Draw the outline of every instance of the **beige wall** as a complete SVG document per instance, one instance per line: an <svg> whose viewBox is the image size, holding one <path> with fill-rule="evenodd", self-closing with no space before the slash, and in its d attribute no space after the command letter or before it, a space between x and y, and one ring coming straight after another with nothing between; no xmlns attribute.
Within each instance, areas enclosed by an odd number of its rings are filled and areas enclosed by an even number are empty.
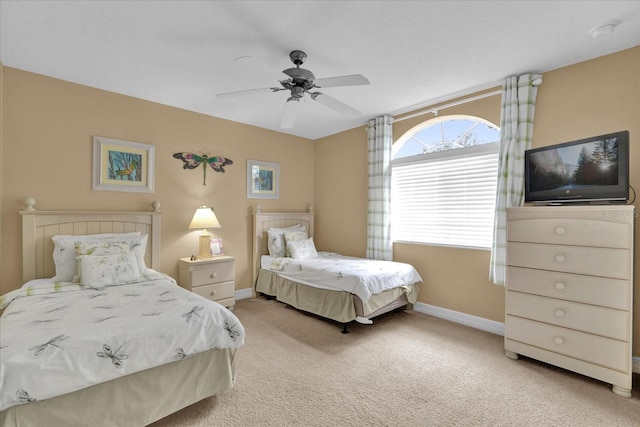
<svg viewBox="0 0 640 427"><path fill-rule="evenodd" d="M538 92L533 142L533 146L542 146L625 129L629 130L631 139L630 158L632 186L640 193L640 70L640 46L635 48L545 73L544 81ZM314 160L316 166L315 201L318 213L318 245L325 249L362 256L366 250L367 139L364 127L332 136L316 141ZM418 299L421 302L497 321L504 322L504 288L488 281L489 251L406 244L395 244L394 249L394 260L413 263L425 281ZM440 116L447 114L465 114L480 117L499 125L500 113L500 95L487 98L440 111ZM393 129L395 141L416 124L434 117L430 114L408 120L396 122ZM635 312L640 313L640 255L636 257ZM634 355L640 355L640 314L635 316ZM636 254L640 254L640 238L636 238Z"/></svg>
<svg viewBox="0 0 640 427"><path fill-rule="evenodd" d="M314 200L313 176L314 169L312 141L195 113L5 67L3 71L3 111L1 176L2 242L5 256L1 257L0 294L21 286L20 210L25 196L34 196L39 210L81 209L94 210L148 210L153 200L159 201L163 212L161 270L177 278L177 259L198 252L198 231L186 229L195 210L201 204L213 205L223 228L212 232L223 239L225 252L236 257L236 289L251 288L251 263L252 207L259 202L265 210L305 210ZM95 135L155 145L155 194L92 191L92 139ZM251 199L246 198L246 159L280 163L281 183L279 200ZM202 151L231 158L235 164L226 167L224 174L207 171L207 186L202 186L203 170L183 170L181 161L171 157L177 151Z"/></svg>
<svg viewBox="0 0 640 427"><path fill-rule="evenodd" d="M112 209L145 210L153 199L161 202L163 214L162 247L162 271L177 277L177 259L197 251L197 232L186 229L196 206L206 203L214 206L224 228L215 233L224 240L225 252L237 256L236 289L250 288L251 208L259 201L265 211L305 210L308 204L316 205L316 241L318 248L363 257L366 248L367 181L367 145L365 127L353 129L315 142L40 76L10 68L0 69L0 119L3 125L0 134L0 206L1 216L0 238L1 258L0 294L20 286L20 211L24 196L36 197L38 209ZM631 184L640 192L640 47L545 73L538 95L533 146L542 146L628 128L631 135ZM489 251L402 244L394 245L394 259L413 263L426 281L418 301L498 321L504 321L504 289L488 282ZM95 135L148 143L156 147L156 194L104 192L91 190L91 137ZM277 201L246 199L246 159L278 162L281 166L281 198ZM201 186L202 170L185 171L171 153L200 150L229 157L236 162L223 174L208 173L207 186ZM439 112L443 114L469 114L499 124L499 95ZM395 139L432 114L394 124ZM634 355L640 355L640 315L636 315ZM636 313L640 313L640 275L636 273ZM636 272L640 272L640 256L636 256ZM636 239L636 254L640 254L640 239Z"/></svg>

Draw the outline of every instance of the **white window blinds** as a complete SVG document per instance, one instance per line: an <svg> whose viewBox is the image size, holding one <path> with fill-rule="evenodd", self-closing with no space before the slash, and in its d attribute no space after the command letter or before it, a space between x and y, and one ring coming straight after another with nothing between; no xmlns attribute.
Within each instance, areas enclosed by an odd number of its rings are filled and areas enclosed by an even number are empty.
<svg viewBox="0 0 640 427"><path fill-rule="evenodd" d="M392 163L391 217L392 227L392 239L396 241L456 246L486 248L491 248L498 161L498 143L490 143L463 148L396 159Z"/></svg>

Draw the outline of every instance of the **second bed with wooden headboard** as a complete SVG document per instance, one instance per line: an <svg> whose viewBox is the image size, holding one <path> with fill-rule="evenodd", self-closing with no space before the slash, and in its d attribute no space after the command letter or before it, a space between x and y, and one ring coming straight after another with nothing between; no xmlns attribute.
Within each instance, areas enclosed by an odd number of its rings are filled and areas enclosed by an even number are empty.
<svg viewBox="0 0 640 427"><path fill-rule="evenodd" d="M388 261L367 260L323 252L318 252L318 256L305 254L300 257L296 257L289 253L282 256L270 252L269 238L275 239L276 231L287 229L294 230L291 234L296 234L296 226L304 229L310 242L307 242L313 253L314 217L315 213L311 207L308 212L286 213L262 213L258 205L254 214L253 267L254 289L255 293L273 297L282 302L301 310L339 322L343 324L343 333L347 333L347 323L355 321L366 324L372 323L374 317L402 307L409 307L416 302L421 278L415 269L407 264ZM373 275L361 275L362 270L374 271ZM347 282L352 283L343 289L335 286L341 286ZM349 273L353 268L360 271L353 274ZM357 289L362 284L366 289ZM295 241L296 248L301 246ZM327 273L334 278L323 275Z"/></svg>

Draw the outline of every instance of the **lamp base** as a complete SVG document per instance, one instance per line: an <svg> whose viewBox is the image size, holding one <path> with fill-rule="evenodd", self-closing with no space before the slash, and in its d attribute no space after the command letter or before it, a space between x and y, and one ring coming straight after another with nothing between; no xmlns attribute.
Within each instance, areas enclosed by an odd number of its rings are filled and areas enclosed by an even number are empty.
<svg viewBox="0 0 640 427"><path fill-rule="evenodd" d="M210 243L211 235L209 234L204 234L199 236L199 258L212 258Z"/></svg>

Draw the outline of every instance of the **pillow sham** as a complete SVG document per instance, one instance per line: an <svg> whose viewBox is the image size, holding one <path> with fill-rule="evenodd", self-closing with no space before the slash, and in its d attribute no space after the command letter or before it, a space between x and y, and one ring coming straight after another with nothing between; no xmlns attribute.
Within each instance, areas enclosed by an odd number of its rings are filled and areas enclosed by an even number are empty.
<svg viewBox="0 0 640 427"><path fill-rule="evenodd" d="M103 286L109 286L134 282L142 279L138 267L135 255L131 253L125 254L99 255L81 255L77 257L80 273L80 285Z"/></svg>
<svg viewBox="0 0 640 427"><path fill-rule="evenodd" d="M117 255L130 253L130 245L126 242L98 242L93 241L89 242L75 242L75 251L76 257L82 255L98 256L107 255ZM80 283L80 272L79 263L76 263L75 273L72 282L76 283Z"/></svg>
<svg viewBox="0 0 640 427"><path fill-rule="evenodd" d="M56 281L65 281L70 282L74 277L76 266L75 242L106 241L110 241L115 242L119 241L130 242L140 238L140 232L131 232L127 233L110 233L86 235L56 235L51 238L54 244L53 259L56 273L53 279Z"/></svg>
<svg viewBox="0 0 640 427"><path fill-rule="evenodd" d="M303 259L317 256L318 254L313 241L313 238L309 238L304 240L293 240L287 243L287 246L291 253L291 258L296 259Z"/></svg>
<svg viewBox="0 0 640 427"><path fill-rule="evenodd" d="M289 246L291 242L305 240L309 238L307 235L306 231L284 231L283 235L285 243L285 252L287 257L291 257L291 252Z"/></svg>
<svg viewBox="0 0 640 427"><path fill-rule="evenodd" d="M284 231L299 231L306 230L305 225L298 224L290 227L282 228L271 228L267 230L268 238L268 246L269 254L274 257L286 257L286 250L284 238Z"/></svg>

